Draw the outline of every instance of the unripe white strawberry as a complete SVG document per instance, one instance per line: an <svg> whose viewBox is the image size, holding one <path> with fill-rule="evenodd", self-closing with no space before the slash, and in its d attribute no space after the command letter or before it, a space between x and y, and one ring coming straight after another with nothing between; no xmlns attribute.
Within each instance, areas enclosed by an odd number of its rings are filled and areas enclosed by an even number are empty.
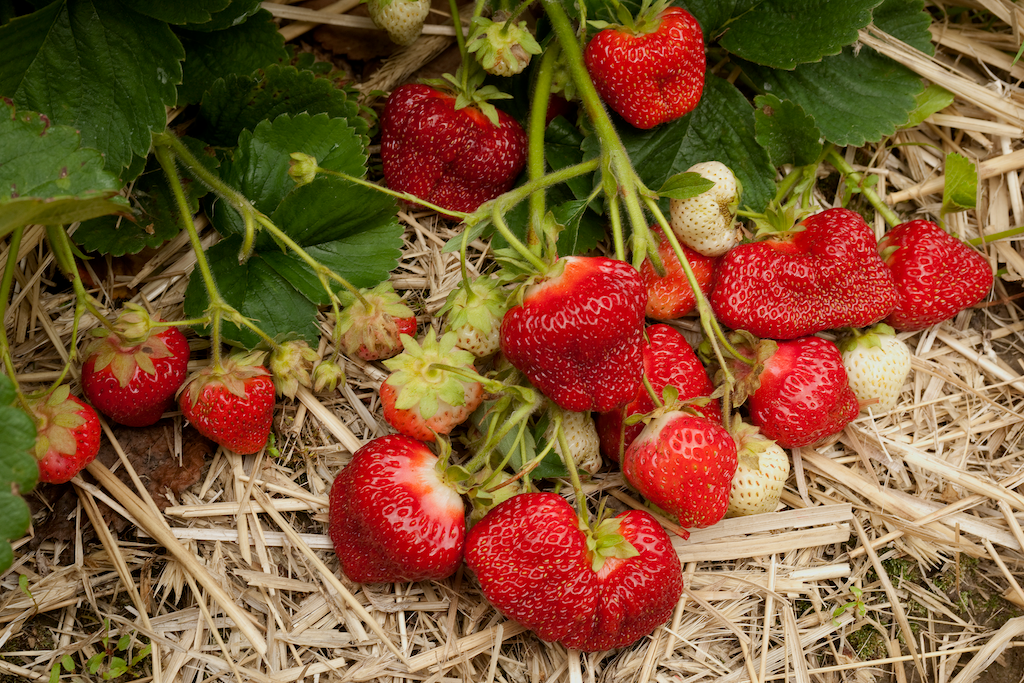
<svg viewBox="0 0 1024 683"><path fill-rule="evenodd" d="M387 31L392 41L399 45L406 46L414 42L420 35L431 4L431 0L368 0L367 5L369 15L376 26Z"/></svg>
<svg viewBox="0 0 1024 683"><path fill-rule="evenodd" d="M861 404L861 412L884 413L894 408L899 400L902 388L910 372L912 355L907 345L897 337L892 327L880 323L862 332L857 331L839 343L850 386Z"/></svg>
<svg viewBox="0 0 1024 683"><path fill-rule="evenodd" d="M712 188L698 196L682 200L670 199L670 224L677 237L690 248L706 256L720 256L737 244L739 239L734 223L741 192L739 183L730 169L719 161L697 163L688 169L715 183Z"/></svg>
<svg viewBox="0 0 1024 683"><path fill-rule="evenodd" d="M507 309L507 297L498 284L497 280L485 277L479 277L473 280L464 280L451 292L440 311L445 317L444 331L456 332L457 337L456 346L471 353L478 358L486 358L497 352L500 347L500 323Z"/></svg>
<svg viewBox="0 0 1024 683"><path fill-rule="evenodd" d="M777 508L782 491L789 476L791 467L788 453L774 441L763 436L757 427L744 423L737 417L730 431L737 445L738 466L733 478L726 517L744 516L772 512Z"/></svg>
<svg viewBox="0 0 1024 683"><path fill-rule="evenodd" d="M603 462L600 452L600 443L596 425L589 412L578 412L562 411L561 428L565 437L573 458L578 468L591 474L595 474L601 467ZM554 441L554 449L560 456L562 452L555 429L555 420L552 420L543 436L544 441Z"/></svg>

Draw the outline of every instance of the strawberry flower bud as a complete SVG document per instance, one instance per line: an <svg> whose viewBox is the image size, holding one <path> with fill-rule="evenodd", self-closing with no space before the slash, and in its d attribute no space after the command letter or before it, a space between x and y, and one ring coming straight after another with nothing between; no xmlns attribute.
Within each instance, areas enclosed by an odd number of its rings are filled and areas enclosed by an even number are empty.
<svg viewBox="0 0 1024 683"><path fill-rule="evenodd" d="M322 391L332 392L336 390L337 386L345 381L346 377L343 367L335 361L329 360L324 360L314 367L312 376L313 380L313 390L318 393Z"/></svg>
<svg viewBox="0 0 1024 683"><path fill-rule="evenodd" d="M300 384L306 387L311 386L310 371L313 363L317 358L316 352L310 348L305 341L290 341L282 344L272 352L269 361L269 368L273 376L275 386L278 394L294 398Z"/></svg>
<svg viewBox="0 0 1024 683"><path fill-rule="evenodd" d="M316 158L310 155L299 152L295 152L290 154L291 161L289 165L288 175L300 186L312 182L315 178L318 168L318 164Z"/></svg>

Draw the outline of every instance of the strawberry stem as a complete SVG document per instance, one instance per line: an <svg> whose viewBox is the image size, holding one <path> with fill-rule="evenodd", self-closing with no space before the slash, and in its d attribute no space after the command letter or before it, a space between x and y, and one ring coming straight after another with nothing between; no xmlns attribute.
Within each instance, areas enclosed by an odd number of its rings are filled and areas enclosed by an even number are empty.
<svg viewBox="0 0 1024 683"><path fill-rule="evenodd" d="M544 142L548 104L553 81L554 65L558 55L557 42L546 50L540 64L531 107L529 125L527 170L529 179L539 179L544 175L545 169ZM543 223L545 212L545 190L539 189L529 195L530 218L528 222L527 245L532 248L539 242L536 231Z"/></svg>
<svg viewBox="0 0 1024 683"><path fill-rule="evenodd" d="M985 234L975 238L965 240L968 245L978 247L1000 240L1012 238L1024 234L1024 226L1020 226L993 234Z"/></svg>
<svg viewBox="0 0 1024 683"><path fill-rule="evenodd" d="M568 472L570 480L575 495L578 517L589 525L589 511L586 504L586 499L577 467L562 426L563 422L562 409L558 408L556 412L556 432L563 462Z"/></svg>
<svg viewBox="0 0 1024 683"><path fill-rule="evenodd" d="M859 190L890 227L898 225L901 221L899 217L879 196L872 188L863 183L865 175L854 170L852 166L841 156L832 145L827 153L827 159L848 181L855 184Z"/></svg>

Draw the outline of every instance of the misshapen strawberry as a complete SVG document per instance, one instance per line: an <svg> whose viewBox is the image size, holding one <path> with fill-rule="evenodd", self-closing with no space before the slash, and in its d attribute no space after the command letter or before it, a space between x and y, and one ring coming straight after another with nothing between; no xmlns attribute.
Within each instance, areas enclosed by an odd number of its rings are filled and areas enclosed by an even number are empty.
<svg viewBox="0 0 1024 683"><path fill-rule="evenodd" d="M635 128L646 129L676 119L693 110L699 102L703 90L706 65L702 30L696 19L686 10L676 7L664 7L669 3L659 3L648 13L636 18L632 26L612 26L601 31L588 44L584 52L585 65L602 100Z"/></svg>
<svg viewBox="0 0 1024 683"><path fill-rule="evenodd" d="M495 123L475 104L456 109L456 96L421 84L408 84L395 89L388 98L381 119L381 155L385 180L391 189L409 193L448 210L470 212L509 189L525 165L527 141L524 131L512 117L495 109Z"/></svg>
<svg viewBox="0 0 1024 683"><path fill-rule="evenodd" d="M992 269L982 255L929 221L917 220L898 225L883 236L878 245L879 253L893 274L898 295L897 304L884 321L899 331L916 331L947 320L962 310L980 302L991 289L993 282Z"/></svg>
<svg viewBox="0 0 1024 683"><path fill-rule="evenodd" d="M836 207L807 217L784 239L775 238L735 246L718 263L710 302L719 321L732 329L748 331L758 337L774 339L794 339L824 330L845 327L864 327L885 318L896 304L897 294L892 275L878 256L877 245L871 229L857 212Z"/></svg>
<svg viewBox="0 0 1024 683"><path fill-rule="evenodd" d="M838 433L857 416L859 409L857 397L849 386L848 379L839 350L831 341L812 336L778 343L777 348L763 363L763 369L757 377L757 387L747 400L751 422L760 427L762 434L784 448L810 446Z"/></svg>
<svg viewBox="0 0 1024 683"><path fill-rule="evenodd" d="M37 433L34 453L38 463L40 481L57 484L67 482L95 459L99 449L101 429L98 416L93 408L71 394L68 385L62 385L47 395L28 402L29 413L36 422Z"/></svg>
<svg viewBox="0 0 1024 683"><path fill-rule="evenodd" d="M438 469L438 459L425 444L402 435L390 435L375 439L356 451L351 461L336 477L329 496L329 533L344 572L351 580L362 583L395 582L444 579L455 572L462 560L465 531L465 509L461 497Z"/></svg>
<svg viewBox="0 0 1024 683"><path fill-rule="evenodd" d="M182 388L178 396L178 402L185 418L203 435L224 447L239 454L250 454L259 451L267 442L272 425L275 400L275 388L270 372L255 360L264 354L260 352L249 356L237 355L224 359L219 367L210 365L194 374Z"/></svg>
<svg viewBox="0 0 1024 683"><path fill-rule="evenodd" d="M736 443L724 427L705 418L679 411L670 411L652 420L626 449L622 462L623 473L628 481L653 504L677 517L681 526L688 528L710 526L723 518L727 509L732 481L737 467Z"/></svg>
<svg viewBox="0 0 1024 683"><path fill-rule="evenodd" d="M705 369L684 336L676 329L664 324L658 324L647 327L642 349L644 373L654 391L663 399L666 386L673 386L680 401L696 398L710 396L714 389ZM625 417L648 414L656 407L645 386L640 386L632 401L620 408L599 414L596 422L603 455L616 462L620 462L622 453L644 428L644 423L626 424ZM721 409L718 399L713 399L703 405L693 405L695 410L714 422L721 422Z"/></svg>
<svg viewBox="0 0 1024 683"><path fill-rule="evenodd" d="M668 619L682 591L681 565L666 533L649 513L633 510L603 522L593 531L586 528L570 505L554 493L524 493L499 504L471 529L466 540L466 564L476 575L486 598L501 612L537 633L541 639L591 653L626 646L645 636ZM619 534L627 543L607 544L613 534Z"/></svg>
<svg viewBox="0 0 1024 683"><path fill-rule="evenodd" d="M537 388L562 408L576 412L591 410L606 411L623 404L635 396L641 382L642 361L641 346L646 290L636 269L621 261L600 257L571 256L560 259L553 271L526 288L521 303L509 309L501 324L501 348L508 360L528 377Z"/></svg>
<svg viewBox="0 0 1024 683"><path fill-rule="evenodd" d="M81 376L83 393L96 409L115 421L128 426L139 427L154 424L173 403L174 396L185 380L190 352L188 343L181 331L174 327L153 327L153 321L142 307L129 305L114 324L114 331L96 330L102 337L95 339L85 350Z"/></svg>
<svg viewBox="0 0 1024 683"><path fill-rule="evenodd" d="M696 298L683 269L670 244L659 227L653 227L651 231L658 245L658 253L664 266L665 276L658 276L649 258L644 260L639 271L647 289L648 297L645 313L647 317L664 321L677 319L695 309ZM717 258L703 255L682 244L682 249L701 290L706 296L710 293L713 276Z"/></svg>

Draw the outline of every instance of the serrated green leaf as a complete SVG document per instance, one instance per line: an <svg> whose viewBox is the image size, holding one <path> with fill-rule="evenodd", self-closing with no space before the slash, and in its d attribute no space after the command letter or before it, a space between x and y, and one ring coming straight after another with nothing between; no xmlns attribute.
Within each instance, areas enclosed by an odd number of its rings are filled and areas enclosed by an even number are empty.
<svg viewBox="0 0 1024 683"><path fill-rule="evenodd" d="M224 10L231 4L231 0L189 0L189 2L152 2L152 0L122 0L124 5L141 14L163 22L172 24L203 23L211 21L214 14Z"/></svg>
<svg viewBox="0 0 1024 683"><path fill-rule="evenodd" d="M219 31L239 24L260 10L261 6L260 0L232 0L229 6L222 10L214 13L209 21L198 23L189 23L184 27L195 31Z"/></svg>
<svg viewBox="0 0 1024 683"><path fill-rule="evenodd" d="M744 14L763 0L687 0L685 7L698 21L702 28L706 42L710 43L712 39L720 34L734 18Z"/></svg>
<svg viewBox="0 0 1024 683"><path fill-rule="evenodd" d="M814 163L822 152L821 133L810 116L798 105L788 100L781 100L773 95L755 96L755 124L757 142L768 151L772 164L776 166L787 164L802 166Z"/></svg>
<svg viewBox="0 0 1024 683"><path fill-rule="evenodd" d="M564 117L556 117L546 128L544 149L546 161L554 171L579 163L583 160L583 152L581 148L584 138L583 134ZM577 200L588 197L593 189L593 179L589 176L582 176L570 180L566 183Z"/></svg>
<svg viewBox="0 0 1024 683"><path fill-rule="evenodd" d="M715 183L694 172L683 172L670 177L657 192L660 196L679 200L683 200L698 196L714 187Z"/></svg>
<svg viewBox="0 0 1024 683"><path fill-rule="evenodd" d="M282 115L271 121L264 121L257 125L254 131L243 130L233 158L224 163L220 173L223 180L243 193L259 211L269 215L276 210L286 195L297 187L296 183L288 174L291 152L302 152L315 157L321 167L356 177L366 176L366 153L359 135L344 118L331 118L326 114L300 114L296 116ZM245 229L240 215L223 201L213 197L206 204L207 214L215 228L222 234L241 234Z"/></svg>
<svg viewBox="0 0 1024 683"><path fill-rule="evenodd" d="M187 58L183 66L183 81L178 87L178 104L199 102L206 91L217 79L236 74L247 75L258 69L287 59L287 52L284 48L284 40L271 14L265 10L261 10L242 23L220 31L178 29L176 33L186 51Z"/></svg>
<svg viewBox="0 0 1024 683"><path fill-rule="evenodd" d="M719 42L722 47L747 61L780 69L792 69L799 64L816 62L825 56L838 54L842 48L856 42L859 30L871 23L873 10L882 0L765 0L734 20Z"/></svg>
<svg viewBox="0 0 1024 683"><path fill-rule="evenodd" d="M81 131L83 144L103 152L107 169L117 172L131 163L133 156L145 156L149 151L152 131L166 127L166 107L175 103L184 51L166 23L147 17L114 0L83 0L75 2L57 2L0 27L0 45L5 45L5 59L0 61L0 93L12 98L16 105L45 113L53 123L71 126Z"/></svg>
<svg viewBox="0 0 1024 683"><path fill-rule="evenodd" d="M369 129L369 123L360 116L360 110L353 91L336 87L332 81L289 66L272 65L249 76L235 75L215 81L203 97L197 120L189 133L215 146L231 147L237 143L242 130L253 130L262 121L275 119L282 114L327 114L332 118L344 118L363 137Z"/></svg>
<svg viewBox="0 0 1024 683"><path fill-rule="evenodd" d="M932 17L924 8L924 0L885 0L874 10L872 23L880 29L930 56L934 55L935 48L929 28L932 22Z"/></svg>
<svg viewBox="0 0 1024 683"><path fill-rule="evenodd" d="M114 213L128 213L128 207L122 198L113 196L113 192L89 199L71 198L41 199L31 198L19 199L0 204L0 237L4 236L19 227L31 224L58 225L68 224Z"/></svg>
<svg viewBox="0 0 1024 683"><path fill-rule="evenodd" d="M801 65L792 71L781 71L747 64L744 70L755 85L763 91L794 102L810 115L827 140L839 146L861 146L868 142L876 142L891 134L907 120L915 105L914 98L923 87L920 78L907 68L867 47L863 47L858 51L846 47L841 54L822 59L819 63Z"/></svg>
<svg viewBox="0 0 1024 683"><path fill-rule="evenodd" d="M256 323L270 336L280 339L295 336L314 344L320 335L316 320L316 305L300 293L258 254L254 254L245 264L238 264L238 255L242 242L241 237L233 236L216 244L205 252L220 293L227 302ZM199 317L204 313L209 301L201 277L191 277L186 292L184 307L186 317ZM240 329L233 324L225 323L222 330L225 338L252 349L262 340L249 329ZM209 330L204 328L201 332L208 335Z"/></svg>
<svg viewBox="0 0 1024 683"><path fill-rule="evenodd" d="M0 398L4 399L0 408L0 574L7 570L13 562L13 552L9 542L24 535L30 522L29 508L20 495L30 493L38 481L38 467L33 452L36 436L35 422L22 410L12 405L15 394L14 386L9 378L3 375L0 379Z"/></svg>
<svg viewBox="0 0 1024 683"><path fill-rule="evenodd" d="M955 96L947 90L936 84L930 84L915 97L915 108L910 114L908 120L902 127L911 128L918 126L931 115L944 109L953 103Z"/></svg>
<svg viewBox="0 0 1024 683"><path fill-rule="evenodd" d="M976 208L978 177L975 164L965 157L955 153L948 153L945 159L945 180L941 215Z"/></svg>

